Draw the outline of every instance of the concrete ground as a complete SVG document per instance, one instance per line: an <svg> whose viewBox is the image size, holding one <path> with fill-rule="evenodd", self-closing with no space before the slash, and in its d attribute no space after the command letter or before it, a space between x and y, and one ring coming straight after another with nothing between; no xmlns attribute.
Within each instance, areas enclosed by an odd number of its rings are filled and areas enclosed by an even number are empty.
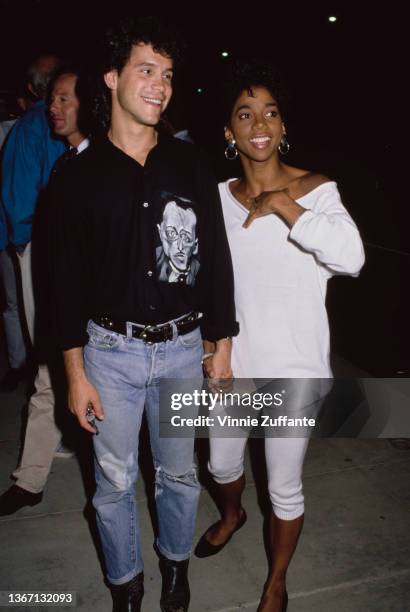
<svg viewBox="0 0 410 612"><path fill-rule="evenodd" d="M316 439L311 441L305 465L306 522L302 537L288 575L289 612L410 612L410 451L394 449L387 440ZM90 508L86 491L90 489L90 481L78 458L55 459L41 504L0 519L0 591L76 591L77 609L83 612L111 612L110 595L104 584ZM193 558L190 567L192 597L190 611L195 612L229 612L237 610L256 611L267 570L267 564L263 541L263 510L266 506L263 462L258 444L252 444L251 455L247 457L247 484L244 499L249 521L220 555L204 560ZM10 485L9 475L15 466L19 453L21 422L25 398L22 385L15 393L0 395L0 492ZM160 578L156 556L152 548L153 530L147 502L146 489L142 480L137 487L137 498L141 517L146 591L143 603L143 612L159 611ZM205 487L201 495L196 535L200 536L206 527L218 518L218 511ZM20 610L24 607L11 607L3 609Z"/></svg>

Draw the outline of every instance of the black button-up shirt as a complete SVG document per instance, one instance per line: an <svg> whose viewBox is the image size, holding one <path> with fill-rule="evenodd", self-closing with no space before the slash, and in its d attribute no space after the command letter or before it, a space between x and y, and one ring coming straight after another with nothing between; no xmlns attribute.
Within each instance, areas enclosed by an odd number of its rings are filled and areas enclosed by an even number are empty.
<svg viewBox="0 0 410 612"><path fill-rule="evenodd" d="M216 181L201 153L191 144L160 135L157 144L150 152L143 167L106 139L97 140L84 152L68 163L61 173L55 177L50 186L50 194L53 216L56 310L59 345L64 350L85 345L87 341L86 326L88 320L104 314L118 320L150 324L163 323L196 309L203 313L201 328L203 337L212 341L237 334L233 293L233 272Z"/></svg>

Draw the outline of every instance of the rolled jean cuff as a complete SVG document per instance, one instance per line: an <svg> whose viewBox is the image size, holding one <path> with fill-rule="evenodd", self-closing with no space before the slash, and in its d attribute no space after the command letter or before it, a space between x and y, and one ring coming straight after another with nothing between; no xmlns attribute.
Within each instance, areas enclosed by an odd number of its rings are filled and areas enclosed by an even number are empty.
<svg viewBox="0 0 410 612"><path fill-rule="evenodd" d="M280 509L276 507L273 507L273 512L277 518L281 519L282 520L287 520L289 521L298 518L304 514L304 505L301 505L296 509L290 512Z"/></svg>
<svg viewBox="0 0 410 612"><path fill-rule="evenodd" d="M108 581L111 585L118 586L126 583L133 579L134 577L143 571L143 567L139 568L141 569L136 569L131 571L127 574L124 576L118 579L112 579L107 573L107 579Z"/></svg>
<svg viewBox="0 0 410 612"><path fill-rule="evenodd" d="M169 560L178 562L179 561L183 561L189 559L191 555L192 550L191 549L186 553L174 554L167 550L162 547L159 542L159 539L156 539L155 544L156 547L161 554Z"/></svg>

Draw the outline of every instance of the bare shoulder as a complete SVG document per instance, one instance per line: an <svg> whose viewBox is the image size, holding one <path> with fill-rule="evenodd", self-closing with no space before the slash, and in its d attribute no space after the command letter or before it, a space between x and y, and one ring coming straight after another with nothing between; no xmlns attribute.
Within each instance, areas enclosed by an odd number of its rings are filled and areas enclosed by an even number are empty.
<svg viewBox="0 0 410 612"><path fill-rule="evenodd" d="M318 174L315 172L305 172L299 176L294 182L291 189L293 198L296 199L306 195L321 185L331 182L331 179L323 174Z"/></svg>
<svg viewBox="0 0 410 612"><path fill-rule="evenodd" d="M321 185L326 183L331 182L331 179L325 175L311 172L307 172L299 178L297 188L300 197L305 195L312 191Z"/></svg>

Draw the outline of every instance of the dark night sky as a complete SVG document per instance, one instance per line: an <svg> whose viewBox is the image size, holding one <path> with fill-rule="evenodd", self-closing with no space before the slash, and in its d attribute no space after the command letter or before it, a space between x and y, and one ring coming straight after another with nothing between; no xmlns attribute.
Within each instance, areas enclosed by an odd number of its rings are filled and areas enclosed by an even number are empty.
<svg viewBox="0 0 410 612"><path fill-rule="evenodd" d="M367 137L373 130L373 117L379 113L374 99L391 91L396 75L398 37L395 31L395 21L401 21L392 9L365 8L356 1L349 9L349 3L320 2L298 3L245 1L210 3L152 2L144 12L157 14L171 19L180 26L189 45L188 74L185 79L188 95L200 86L204 87L203 99L207 99L217 81L216 76L222 61L220 52L225 49L235 56L268 56L282 71L293 95L294 118L308 136L319 131L322 138L347 137L351 130L359 130L357 123L362 122L359 132ZM11 87L18 82L29 59L37 52L51 49L69 58L73 56L88 64L95 52L99 31L117 15L138 13L138 1L91 2L74 0L59 3L48 0L0 0L0 88ZM335 24L328 23L327 16L334 14L338 19ZM385 98L383 104L393 108L393 101ZM388 140L388 133L381 135Z"/></svg>
<svg viewBox="0 0 410 612"><path fill-rule="evenodd" d="M38 52L52 50L69 58L80 59L84 65L91 64L100 30L117 16L137 13L156 14L177 24L183 31L189 50L183 85L175 99L181 101L196 140L212 154L220 176L232 174L232 166L227 167L224 161L222 132L213 94L217 86L220 66L231 61L220 58L222 49L229 51L230 57L263 56L279 67L291 92L292 110L288 123L289 139L293 147L288 162L327 173L342 182L350 197L350 190L360 201L359 217L368 218L368 207L373 206L375 184L384 189L393 182L400 160L399 147L403 140L402 116L400 112L400 89L403 77L400 66L406 37L399 32L403 17L392 2L379 8L361 3L307 2L221 2L207 4L203 2L144 2L144 9L138 9L139 1L91 2L75 0L57 3L49 0L0 0L0 89L11 88L17 84L29 59ZM377 213L374 225L367 223L369 238L381 240ZM383 219L384 243L397 239L397 230L388 230ZM328 15L337 15L337 23L330 24ZM198 87L203 87L203 94L195 93ZM398 238L400 243L407 242L407 237Z"/></svg>
<svg viewBox="0 0 410 612"><path fill-rule="evenodd" d="M406 334L409 304L404 287L409 273L408 207L406 126L407 110L403 101L408 71L406 51L408 36L403 8L394 2L377 3L316 1L305 2L242 0L213 2L147 2L116 0L112 2L29 0L0 0L0 89L17 85L29 60L38 52L53 51L71 59L79 59L84 66L89 66L96 51L99 31L116 17L139 12L155 14L179 24L189 45L188 62L182 83L178 83L174 97L198 144L208 150L220 179L239 175L239 164L225 162L220 112L213 94L217 88L221 64L230 62L220 56L224 49L233 57L263 56L279 67L291 92L292 105L287 127L291 150L286 159L291 165L322 172L337 180L343 199L358 225L366 244L367 263L359 280L344 278L331 285L328 296L328 306L334 329L333 340L337 352L368 370L376 373L408 369L408 343L401 340ZM336 23L330 24L327 17L337 15ZM203 94L195 93L198 87L203 87Z"/></svg>

